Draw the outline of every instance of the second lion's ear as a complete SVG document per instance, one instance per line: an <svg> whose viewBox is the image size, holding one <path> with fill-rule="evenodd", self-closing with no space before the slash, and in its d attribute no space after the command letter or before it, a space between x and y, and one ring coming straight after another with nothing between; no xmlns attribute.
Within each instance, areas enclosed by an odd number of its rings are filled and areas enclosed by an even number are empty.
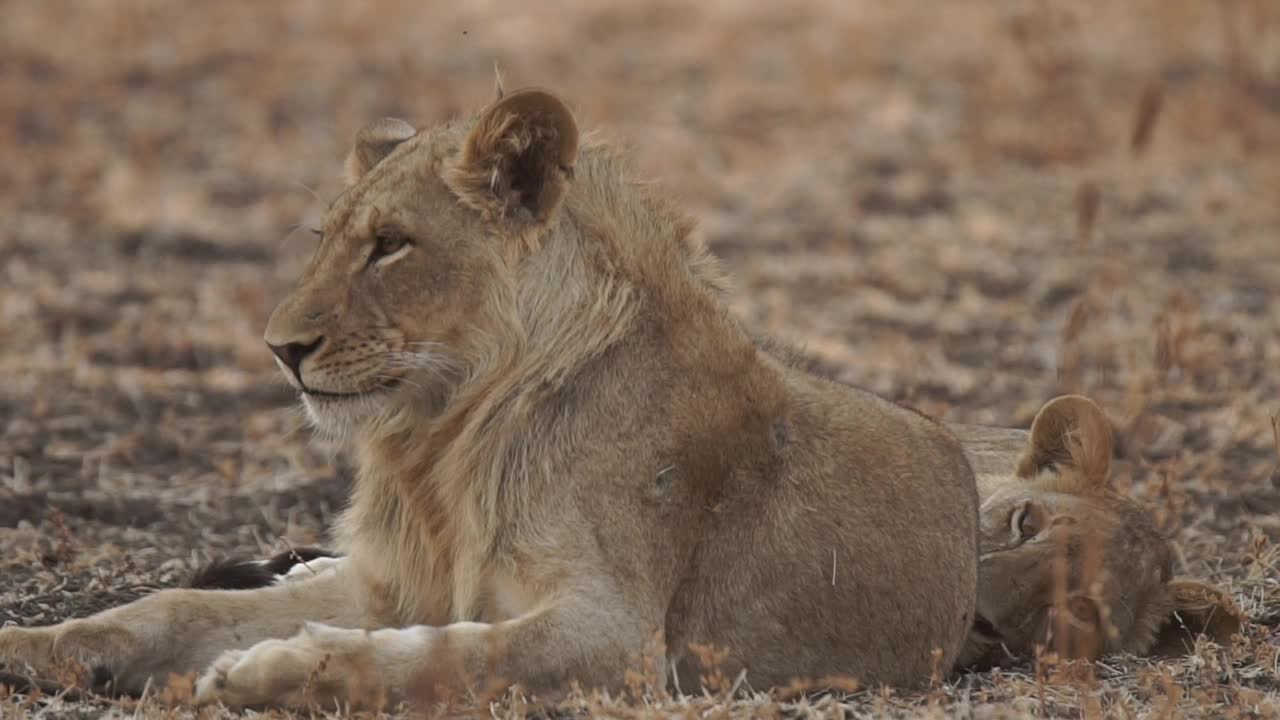
<svg viewBox="0 0 1280 720"><path fill-rule="evenodd" d="M345 174L348 185L353 184L384 158L401 143L416 136L416 130L407 122L394 118L382 118L371 123L358 132L354 146L348 155L345 165Z"/></svg>
<svg viewBox="0 0 1280 720"><path fill-rule="evenodd" d="M521 224L543 224L553 216L569 187L578 151L578 127L568 107L554 94L538 89L526 89L502 96L479 116L444 177L447 184L464 204L493 219L504 219Z"/></svg>
<svg viewBox="0 0 1280 720"><path fill-rule="evenodd" d="M1077 395L1055 397L1043 406L1033 422L1030 438L1018 464L1017 476L1028 479L1046 467L1073 468L1083 476L1091 487L1102 488L1108 480L1114 445L1110 421L1096 403L1086 397Z"/></svg>

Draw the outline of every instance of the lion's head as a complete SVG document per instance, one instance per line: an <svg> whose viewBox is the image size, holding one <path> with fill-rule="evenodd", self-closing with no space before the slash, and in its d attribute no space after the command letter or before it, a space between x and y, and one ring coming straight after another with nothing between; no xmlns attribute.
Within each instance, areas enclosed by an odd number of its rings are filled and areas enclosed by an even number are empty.
<svg viewBox="0 0 1280 720"><path fill-rule="evenodd" d="M553 221L571 180L578 151L578 130L569 109L556 97L541 90L524 90L499 98L474 120L419 132L401 120L383 119L361 130L347 161L348 187L331 205L324 218L320 245L292 293L276 307L264 335L289 382L299 391L311 419L319 429L343 434L406 403L439 401L457 381L491 358L504 326L511 324L511 268L523 251L537 243L540 232Z"/></svg>
<svg viewBox="0 0 1280 720"><path fill-rule="evenodd" d="M1196 635L1203 632L1221 643L1239 629L1240 614L1223 591L1196 581L1173 579L1173 548L1145 508L1109 487L1113 440L1110 422L1096 404L1083 396L1063 396L1047 402L1037 414L1026 446L1011 476L981 479L979 620L966 655L969 662L993 661L1004 651L1026 657L1040 643L1068 657L1094 658L1110 652L1183 653Z"/></svg>

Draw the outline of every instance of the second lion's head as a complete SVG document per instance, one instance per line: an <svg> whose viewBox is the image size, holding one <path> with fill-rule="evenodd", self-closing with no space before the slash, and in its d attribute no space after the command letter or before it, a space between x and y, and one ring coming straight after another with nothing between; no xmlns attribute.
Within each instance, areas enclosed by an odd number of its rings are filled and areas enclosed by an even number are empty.
<svg viewBox="0 0 1280 720"><path fill-rule="evenodd" d="M1014 472L992 484L988 477L980 511L980 568L979 619L966 652L966 663L998 662L1003 655L1027 656L1040 644L1066 656L1094 658L1113 652L1180 654L1187 652L1201 632L1223 643L1241 628L1240 612L1224 591L1206 583L1174 577L1174 546L1145 507L1112 487L1111 464L1114 446L1110 420L1092 400L1076 395L1057 397L1044 405L1035 418L1028 441Z"/></svg>

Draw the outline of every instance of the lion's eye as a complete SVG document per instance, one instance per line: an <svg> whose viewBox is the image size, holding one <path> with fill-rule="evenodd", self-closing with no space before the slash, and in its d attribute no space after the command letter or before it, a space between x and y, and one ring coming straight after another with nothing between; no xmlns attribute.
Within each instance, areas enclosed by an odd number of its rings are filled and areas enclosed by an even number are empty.
<svg viewBox="0 0 1280 720"><path fill-rule="evenodd" d="M379 233L376 237L374 247L370 255L369 263L373 263L382 258L393 254L399 251L410 243L408 237L400 233L387 231Z"/></svg>
<svg viewBox="0 0 1280 720"><path fill-rule="evenodd" d="M1026 502L1012 513L1010 520L1011 528L1020 540L1026 540L1038 535L1044 525L1044 510L1032 502Z"/></svg>

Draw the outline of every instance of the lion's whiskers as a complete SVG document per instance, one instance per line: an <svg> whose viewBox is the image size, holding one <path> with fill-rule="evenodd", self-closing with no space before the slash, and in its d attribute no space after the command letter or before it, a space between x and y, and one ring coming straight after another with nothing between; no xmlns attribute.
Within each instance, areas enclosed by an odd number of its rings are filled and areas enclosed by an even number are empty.
<svg viewBox="0 0 1280 720"><path fill-rule="evenodd" d="M404 376L396 376L383 373L377 373L374 377L381 380L385 380L393 383L397 382L406 384L420 391L425 391L426 389L423 385Z"/></svg>
<svg viewBox="0 0 1280 720"><path fill-rule="evenodd" d="M424 351L395 351L386 354L389 366L396 369L423 370L431 372L439 378L443 378L447 372L455 368L455 364L447 357L441 354Z"/></svg>

